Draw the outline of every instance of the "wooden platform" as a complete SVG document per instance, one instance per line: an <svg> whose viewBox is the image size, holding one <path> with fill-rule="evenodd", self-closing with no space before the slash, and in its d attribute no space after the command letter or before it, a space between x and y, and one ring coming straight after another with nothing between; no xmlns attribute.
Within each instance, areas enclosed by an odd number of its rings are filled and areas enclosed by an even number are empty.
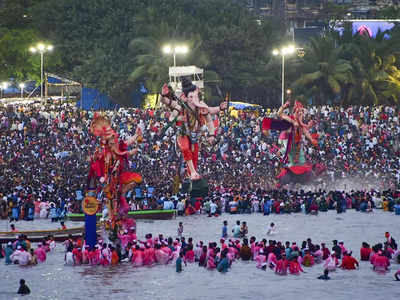
<svg viewBox="0 0 400 300"><path fill-rule="evenodd" d="M131 211L127 214L129 218L138 219L163 220L167 220L172 219L176 216L176 211L174 210L140 210L138 211ZM67 217L69 221L84 221L84 214L68 214ZM96 214L97 220L100 220L102 214L98 213Z"/></svg>
<svg viewBox="0 0 400 300"><path fill-rule="evenodd" d="M70 234L74 238L82 237L83 233L84 233L85 229L84 227L76 227L72 228L68 228L64 230L60 229L50 230L41 230L29 231L7 232L0 232L0 243L6 243L10 241L15 241L17 237L21 234L26 235L31 242L39 242L49 235L53 236L56 241L63 241L67 240Z"/></svg>

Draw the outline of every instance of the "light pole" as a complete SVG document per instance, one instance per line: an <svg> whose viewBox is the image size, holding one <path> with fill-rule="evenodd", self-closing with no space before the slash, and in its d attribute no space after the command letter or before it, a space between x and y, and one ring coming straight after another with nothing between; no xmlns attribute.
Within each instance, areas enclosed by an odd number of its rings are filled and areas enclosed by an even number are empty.
<svg viewBox="0 0 400 300"><path fill-rule="evenodd" d="M291 46L284 47L280 49L275 49L273 50L273 54L274 56L281 55L282 57L282 76L281 85L282 83L281 92L281 97L282 105L284 104L285 84L285 56L288 55L293 54L296 50L296 49L293 45L289 45Z"/></svg>
<svg viewBox="0 0 400 300"><path fill-rule="evenodd" d="M2 82L0 88L1 92L1 96L0 98L3 98L3 90L7 89L9 84L7 83L9 82Z"/></svg>
<svg viewBox="0 0 400 300"><path fill-rule="evenodd" d="M54 47L50 44L47 45L43 43L39 43L34 47L30 47L30 52L35 53L40 53L41 59L41 100L43 103L43 94L44 68L44 53L52 51Z"/></svg>
<svg viewBox="0 0 400 300"><path fill-rule="evenodd" d="M25 86L25 84L24 83L20 83L19 85L21 92L21 98L23 98L23 94Z"/></svg>
<svg viewBox="0 0 400 300"><path fill-rule="evenodd" d="M165 45L162 50L164 54L173 54L173 59L174 65L172 66L176 67L176 54L187 54L189 50L189 48L185 45L172 45L174 46L169 45ZM176 78L174 75L174 82L176 82Z"/></svg>

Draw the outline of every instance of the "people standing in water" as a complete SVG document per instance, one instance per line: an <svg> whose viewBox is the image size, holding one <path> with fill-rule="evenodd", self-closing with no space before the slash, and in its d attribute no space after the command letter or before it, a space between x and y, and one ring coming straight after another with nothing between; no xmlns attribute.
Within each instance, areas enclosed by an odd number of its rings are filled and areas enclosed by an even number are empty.
<svg viewBox="0 0 400 300"><path fill-rule="evenodd" d="M344 270L354 270L359 269L359 263L352 255L351 251L345 248L343 242L339 243L335 240L332 253L325 247L325 243L321 243L321 247L309 238L301 243L301 249L294 243L263 239L258 241L256 237L252 236L249 241L245 237L242 242L238 239L220 239L220 245L214 242L210 242L208 248L202 240L197 243L191 238L164 238L162 234L154 237L150 234L146 234L146 241L135 240L127 244L124 248L127 261L131 262L133 267L175 264L177 273L183 272L183 264L195 263L210 270L217 270L222 273L227 272L234 261L240 259L244 261L254 261L258 268L265 271L272 269L276 275L298 275L305 273L301 266L311 268L320 264L324 269L324 274L316 278L323 280L330 280L329 273L340 268ZM65 257L66 264L76 266L83 264L110 266L118 266L122 261L120 245L115 246L99 241L103 246L96 245L94 249L90 249L79 240L75 241L71 238L68 243L68 247ZM395 251L388 245L377 244L371 249L365 241L360 251L360 255L365 261L368 256L374 270L379 273L387 273L391 260L396 260ZM17 248L12 254L13 244L9 243L6 248L7 252L5 256L21 265L30 264L24 262L25 254L29 256L29 252L24 249L26 244L16 246L19 240L14 243ZM44 240L36 250L30 249L40 262L45 262L47 247ZM400 269L394 274L395 280L400 280ZM336 255L340 251L344 255L340 261ZM227 227L227 221L223 221L224 226Z"/></svg>
<svg viewBox="0 0 400 300"><path fill-rule="evenodd" d="M177 230L177 235L180 239L182 237L184 229L183 227L183 223L181 222L179 222Z"/></svg>
<svg viewBox="0 0 400 300"><path fill-rule="evenodd" d="M179 254L178 258L176 260L176 272L180 273L183 270L182 265L184 263L186 267L186 262L184 260L184 255L183 251L180 251Z"/></svg>
<svg viewBox="0 0 400 300"><path fill-rule="evenodd" d="M274 223L272 222L271 222L269 227L267 231L267 235L272 235L276 234L276 227Z"/></svg>
<svg viewBox="0 0 400 300"><path fill-rule="evenodd" d="M31 293L29 292L31 292L29 288L26 284L24 279L20 279L20 286L17 293L21 295L26 295Z"/></svg>
<svg viewBox="0 0 400 300"><path fill-rule="evenodd" d="M339 266L345 270L354 270L358 268L359 267L359 263L358 262L355 258L351 256L351 251L350 253L346 252L345 252L343 257L341 266Z"/></svg>
<svg viewBox="0 0 400 300"><path fill-rule="evenodd" d="M228 236L228 232L227 234L228 228L228 221L224 220L226 221L223 221L222 234L222 238L227 238Z"/></svg>
<svg viewBox="0 0 400 300"><path fill-rule="evenodd" d="M396 280L396 281L400 281L400 268L394 275L394 276Z"/></svg>
<svg viewBox="0 0 400 300"><path fill-rule="evenodd" d="M327 275L329 274L329 270L327 269L325 269L324 272L324 274L318 277L318 279L323 280L328 280L332 279Z"/></svg>

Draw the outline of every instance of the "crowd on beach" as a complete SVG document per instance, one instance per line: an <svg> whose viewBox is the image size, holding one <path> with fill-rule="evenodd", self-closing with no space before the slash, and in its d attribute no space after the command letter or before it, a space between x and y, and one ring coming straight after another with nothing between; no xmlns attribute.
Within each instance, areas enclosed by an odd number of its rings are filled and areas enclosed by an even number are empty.
<svg viewBox="0 0 400 300"><path fill-rule="evenodd" d="M201 207L210 201L221 211L255 211L266 212L264 206L270 206L274 212L293 212L301 210L302 205L314 211L317 205L319 210L350 207L371 210L382 205L392 212L399 200L400 162L400 137L399 108L387 106L356 106L347 108L327 106L307 108L307 119L315 121L311 132L319 135L318 147L305 147L308 160L326 165L327 171L318 181L312 184L312 193L299 193L300 187L293 187L289 190L275 190L277 167L280 162L278 133L274 132L265 137L260 130L261 118L266 115L274 116L277 110L253 111L241 111L237 118L222 116L219 121L220 126L216 145L202 144L199 160L200 173L207 178L210 188L210 198L202 200ZM31 104L0 108L0 218L9 218L13 221L24 219L32 220L36 217L48 217L53 221L62 220L67 212L80 212L86 188L88 169L88 158L99 142L87 132L94 112L63 104ZM139 146L139 153L130 159L130 168L142 175L145 182L127 194L132 209L143 209L164 208L166 199L174 202L174 208L182 210L182 202L188 197L179 195L179 179L184 172L184 163L175 145L176 136L175 127L169 127L166 131L168 113L162 109L150 110L130 108L104 112L112 121L113 126L123 138L133 135L137 126L141 128L145 140ZM196 202L192 200L183 202L183 211L190 214ZM232 204L226 210L227 202Z"/></svg>

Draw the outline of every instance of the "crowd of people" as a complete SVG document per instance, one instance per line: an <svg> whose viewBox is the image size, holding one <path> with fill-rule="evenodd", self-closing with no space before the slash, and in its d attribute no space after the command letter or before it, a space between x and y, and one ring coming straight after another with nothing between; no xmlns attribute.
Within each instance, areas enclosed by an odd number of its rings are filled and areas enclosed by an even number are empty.
<svg viewBox="0 0 400 300"><path fill-rule="evenodd" d="M65 251L65 264L70 266L85 265L115 266L123 262L131 263L133 267L137 267L172 264L176 266L176 271L181 272L184 265L195 263L209 270L216 269L221 272L227 272L234 262L238 260L255 262L257 268L264 270L272 270L278 275L299 275L306 269L321 264L325 273L317 278L325 280L331 279L328 274L338 269L353 270L360 268L360 262L353 256L353 252L345 246L344 241L333 240L331 250L324 241L319 244L313 243L310 237L301 243L285 241L268 240L264 238L259 240L253 235L248 240L248 230L246 222L239 222L232 228L232 239L228 238L226 226L228 222L224 221L221 239L217 242L205 243L201 241L195 242L190 236L187 240L183 235L183 224L179 222L177 238L165 237L161 234L154 237L150 233L145 236L145 240L139 240L134 230L126 231L119 234L120 243L108 244L99 237L97 244L93 249L86 245L82 238L74 240L71 235L64 243ZM0 247L0 258L5 258L5 264L34 265L45 262L47 254L55 250L56 246L54 239L50 236L38 244L35 250L27 236L21 234L14 242L9 242L4 249ZM360 261L370 262L372 270L381 274L388 273L391 263L400 264L400 251L394 238L386 231L384 242L378 243L371 247L367 242L363 242L360 249ZM266 235L273 235L274 226L272 222ZM400 270L395 273L395 279L400 281Z"/></svg>
<svg viewBox="0 0 400 300"><path fill-rule="evenodd" d="M268 213L269 209L276 212L293 212L301 210L302 205L309 211L335 208L341 211L349 206L367 211L384 204L390 211L395 210L399 200L400 162L399 147L400 137L399 108L386 106L356 106L345 109L341 107L322 106L307 108L307 119L313 120L314 125L311 131L319 136L318 147L306 147L307 157L310 161L323 164L327 167L326 173L310 186L311 192L300 192L299 187L285 187L290 190L275 190L276 176L280 162L280 148L278 134L274 132L265 137L260 130L261 118L265 115L275 116L276 110L239 112L239 118L225 117L219 119L220 127L215 145L202 144L199 159L199 171L208 181L210 188L210 200L203 201L202 206L209 201L216 204L219 211L258 211ZM35 216L47 217L54 221L64 218L67 212L81 212L80 201L84 198L88 171L88 157L94 150L98 142L88 131L94 112L81 110L75 106L31 104L0 108L0 218L33 220ZM141 130L144 140L139 146L139 153L130 159L130 168L141 174L144 180L143 184L127 194L132 209L150 209L163 207L166 199L175 201L174 208L181 208L182 204L176 205L187 197L178 195L180 179L184 171L184 163L175 145L176 135L174 126L166 129L168 113L162 109L148 110L131 108L104 112L111 120L121 137L132 136L138 126ZM188 206L196 204L194 199L184 202L183 209L187 213ZM233 204L226 210L227 203ZM189 206L189 213L193 211Z"/></svg>
<svg viewBox="0 0 400 300"><path fill-rule="evenodd" d="M52 236L45 237L42 242L38 243L36 248L34 248L33 243L29 239L29 237L23 234L19 234L14 242L9 242L3 247L0 243L0 258L5 258L5 265L14 264L18 264L22 266L32 265L36 265L39 263L44 263L47 258L47 254L50 252L54 252L56 247L56 242Z"/></svg>

